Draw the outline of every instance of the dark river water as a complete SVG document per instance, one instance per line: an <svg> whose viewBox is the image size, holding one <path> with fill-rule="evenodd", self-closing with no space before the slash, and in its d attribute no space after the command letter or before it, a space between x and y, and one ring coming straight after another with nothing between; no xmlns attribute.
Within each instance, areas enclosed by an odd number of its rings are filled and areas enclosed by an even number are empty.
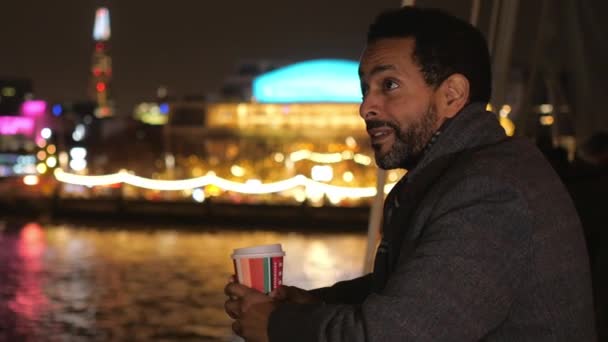
<svg viewBox="0 0 608 342"><path fill-rule="evenodd" d="M366 239L365 234L345 233L328 234L280 233L269 231L242 231L204 228L199 231L172 229L131 229L127 226L101 227L78 225L42 225L37 223L13 224L0 221L0 341L236 341L230 330L231 321L223 311L223 288L232 271L231 253L234 248L269 243L281 243L286 252L284 276L284 283L310 289L361 275Z"/></svg>

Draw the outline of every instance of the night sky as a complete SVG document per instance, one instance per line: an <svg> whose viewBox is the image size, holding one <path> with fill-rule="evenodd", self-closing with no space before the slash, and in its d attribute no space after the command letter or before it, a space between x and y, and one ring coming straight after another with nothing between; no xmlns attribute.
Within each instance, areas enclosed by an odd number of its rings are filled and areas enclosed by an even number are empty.
<svg viewBox="0 0 608 342"><path fill-rule="evenodd" d="M110 8L112 29L111 52L113 59L113 93L122 114L130 115L136 103L154 98L158 85L168 86L170 96L178 96L202 94L218 89L223 79L232 72L239 61L260 59L296 61L319 58L340 58L357 59L363 46L368 25L382 9L400 6L401 0L318 0L296 1L274 0L242 1L187 1L125 0L119 1L63 0L45 1L24 0L20 1L3 1L0 7L0 77L24 77L33 79L35 96L52 101L86 100L91 56L93 47L92 32L95 8L102 5ZM417 5L438 6L468 20L471 1L441 0L416 1ZM487 22L487 17L482 14L481 23Z"/></svg>
<svg viewBox="0 0 608 342"><path fill-rule="evenodd" d="M33 79L35 96L53 101L62 100L85 99L93 45L92 36L95 8L100 5L108 6L111 14L112 37L110 42L114 76L113 91L121 112L130 114L135 103L153 99L159 85L167 85L170 95L180 97L187 94L200 94L217 89L224 77L232 72L238 60L301 60L317 58L344 58L357 59L363 43L367 25L381 9L399 6L399 0L347 1L310 0L304 1L267 0L259 1L160 1L126 0L104 1L76 0L42 1L26 0L22 1L3 1L0 7L0 76L26 77Z"/></svg>

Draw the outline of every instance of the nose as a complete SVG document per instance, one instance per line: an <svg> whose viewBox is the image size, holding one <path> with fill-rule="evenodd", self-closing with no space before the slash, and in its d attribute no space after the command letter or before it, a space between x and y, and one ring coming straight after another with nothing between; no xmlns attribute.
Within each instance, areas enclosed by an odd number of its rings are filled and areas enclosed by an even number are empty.
<svg viewBox="0 0 608 342"><path fill-rule="evenodd" d="M368 94L368 95L364 97L362 102L359 108L359 113L362 119L366 120L366 121L372 118L377 115L378 115L378 107L377 102L375 99L375 97L370 94Z"/></svg>

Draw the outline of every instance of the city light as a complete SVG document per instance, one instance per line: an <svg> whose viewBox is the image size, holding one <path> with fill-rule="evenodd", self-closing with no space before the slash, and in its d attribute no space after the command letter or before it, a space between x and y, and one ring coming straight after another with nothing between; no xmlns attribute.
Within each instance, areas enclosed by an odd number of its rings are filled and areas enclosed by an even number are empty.
<svg viewBox="0 0 608 342"><path fill-rule="evenodd" d="M33 119L29 117L15 116L0 116L0 135L18 135L16 134L31 135L34 131L34 123Z"/></svg>
<svg viewBox="0 0 608 342"><path fill-rule="evenodd" d="M22 111L24 115L29 116L33 116L35 117L40 116L44 114L46 110L46 102L41 100L28 100L23 103L22 107Z"/></svg>
<svg viewBox="0 0 608 342"><path fill-rule="evenodd" d="M106 86L105 83L101 82L99 82L96 84L96 88L97 92L104 92L106 90Z"/></svg>
<svg viewBox="0 0 608 342"><path fill-rule="evenodd" d="M47 144L46 140L42 138L38 138L36 141L36 145L40 148L44 148Z"/></svg>
<svg viewBox="0 0 608 342"><path fill-rule="evenodd" d="M342 177L344 181L348 183L353 181L354 177L353 173L349 171L345 171L347 172L344 172L343 177Z"/></svg>
<svg viewBox="0 0 608 342"><path fill-rule="evenodd" d="M539 111L543 114L549 114L553 112L553 106L550 104L543 104L539 106Z"/></svg>
<svg viewBox="0 0 608 342"><path fill-rule="evenodd" d="M82 171L87 168L87 164L86 160L82 159L74 159L69 162L69 164L70 168L77 172Z"/></svg>
<svg viewBox="0 0 608 342"><path fill-rule="evenodd" d="M59 116L63 113L63 109L61 105L59 104L54 104L52 108L52 114L55 116Z"/></svg>
<svg viewBox="0 0 608 342"><path fill-rule="evenodd" d="M51 156L46 160L46 164L49 168L53 168L57 166L57 159L55 157Z"/></svg>
<svg viewBox="0 0 608 342"><path fill-rule="evenodd" d="M161 114L168 114L169 112L169 105L167 103L163 103L159 105L159 110Z"/></svg>
<svg viewBox="0 0 608 342"><path fill-rule="evenodd" d="M83 140L86 134L86 130L84 125L82 124L77 124L72 134L72 138L73 140L78 142Z"/></svg>
<svg viewBox="0 0 608 342"><path fill-rule="evenodd" d="M274 156L274 160L279 163L283 162L285 158L283 154L281 153L275 153Z"/></svg>
<svg viewBox="0 0 608 342"><path fill-rule="evenodd" d="M554 122L554 117L550 115L543 115L545 116L541 116L539 120L540 120L541 125L545 126L549 126L553 124Z"/></svg>
<svg viewBox="0 0 608 342"><path fill-rule="evenodd" d="M324 182L328 182L332 180L333 176L333 169L328 165L316 165L312 167L311 172L311 178L316 181Z"/></svg>
<svg viewBox="0 0 608 342"><path fill-rule="evenodd" d="M397 172L391 171L388 174L388 180L391 182L396 182L399 178L399 176Z"/></svg>
<svg viewBox="0 0 608 342"><path fill-rule="evenodd" d="M168 121L169 104L165 103L158 105L155 103L142 103L137 105L135 109L135 118L147 124L154 125L165 125Z"/></svg>
<svg viewBox="0 0 608 342"><path fill-rule="evenodd" d="M46 127L41 130L40 135L41 137L48 140L52 135L52 130Z"/></svg>
<svg viewBox="0 0 608 342"><path fill-rule="evenodd" d="M351 136L348 136L345 141L346 145L350 148L355 148L357 145L357 143L355 139Z"/></svg>
<svg viewBox="0 0 608 342"><path fill-rule="evenodd" d="M245 169L237 165L233 165L231 168L231 173L236 177L240 177L244 176L245 173Z"/></svg>
<svg viewBox="0 0 608 342"><path fill-rule="evenodd" d="M163 191L176 191L199 188L210 186L216 187L225 191L230 191L245 194L266 194L282 192L303 187L315 193L320 191L329 195L344 198L359 198L376 196L376 187L345 187L332 185L315 181L302 175L298 175L294 177L273 183L262 183L258 180L250 180L244 183L235 182L216 176L212 171L202 177L180 180L158 180L140 177L123 170L114 174L95 176L78 175L66 172L60 169L56 169L53 174L57 180L64 183L88 186L104 186L121 183L147 189ZM391 183L384 186L384 192L388 193L395 183Z"/></svg>
<svg viewBox="0 0 608 342"><path fill-rule="evenodd" d="M192 193L192 197L196 202L201 203L205 201L205 194L203 190L199 188L195 189L194 189Z"/></svg>
<svg viewBox="0 0 608 342"><path fill-rule="evenodd" d="M87 166L87 163L85 159L87 155L87 150L82 147L74 147L68 152L72 160L70 160L69 165L70 168L75 171L78 172L85 170Z"/></svg>
<svg viewBox="0 0 608 342"><path fill-rule="evenodd" d="M36 169L39 174L43 174L46 173L47 169L47 166L43 163L39 163L38 165L37 163Z"/></svg>
<svg viewBox="0 0 608 342"><path fill-rule="evenodd" d="M512 120L505 116L501 116L499 119L500 124L503 128L504 129L507 136L513 136L515 132L515 125Z"/></svg>
<svg viewBox="0 0 608 342"><path fill-rule="evenodd" d="M353 160L357 163L363 165L368 166L371 164L372 160L370 157L362 154L355 154Z"/></svg>
<svg viewBox="0 0 608 342"><path fill-rule="evenodd" d="M12 97L16 95L16 89L13 87L3 87L1 93L2 96L5 97Z"/></svg>
<svg viewBox="0 0 608 342"><path fill-rule="evenodd" d="M60 152L58 158L60 166L65 168L67 166L69 162L69 158L68 154L64 151Z"/></svg>
<svg viewBox="0 0 608 342"><path fill-rule="evenodd" d="M342 153L336 153L324 154L320 153L312 152L308 150L300 150L290 154L290 159L295 162L306 159L319 163L337 163L342 161Z"/></svg>
<svg viewBox="0 0 608 342"><path fill-rule="evenodd" d="M75 147L71 149L69 153L72 159L84 159L86 158L87 152L85 148L81 147Z"/></svg>
<svg viewBox="0 0 608 342"><path fill-rule="evenodd" d="M39 177L35 175L27 175L23 177L23 183L26 185L30 186L34 186L38 184L39 182Z"/></svg>
<svg viewBox="0 0 608 342"><path fill-rule="evenodd" d="M97 9L95 19L93 37L95 41L104 41L109 40L111 35L110 24L110 16L109 11L106 7L102 7Z"/></svg>
<svg viewBox="0 0 608 342"><path fill-rule="evenodd" d="M294 191L293 196L296 201L301 203L305 201L306 199L306 193L303 189L299 188L298 189L294 189Z"/></svg>
<svg viewBox="0 0 608 342"><path fill-rule="evenodd" d="M506 117L510 114L512 109L510 105L504 104L499 113L500 117Z"/></svg>
<svg viewBox="0 0 608 342"><path fill-rule="evenodd" d="M50 154L55 154L56 150L56 146L52 144L51 144L47 146L47 152Z"/></svg>
<svg viewBox="0 0 608 342"><path fill-rule="evenodd" d="M111 107L105 106L99 106L95 111L95 115L98 117L105 117L110 116L112 112ZM105 91L105 88L104 89Z"/></svg>
<svg viewBox="0 0 608 342"><path fill-rule="evenodd" d="M371 164L371 158L363 154L354 154L350 151L345 151L341 153L338 152L334 153L321 153L313 152L309 150L300 150L293 152L289 155L289 159L294 162L297 162L306 159L318 163L328 164L340 162L344 160L354 160L356 163L367 166ZM277 155L275 153L275 161L279 162L277 159Z"/></svg>

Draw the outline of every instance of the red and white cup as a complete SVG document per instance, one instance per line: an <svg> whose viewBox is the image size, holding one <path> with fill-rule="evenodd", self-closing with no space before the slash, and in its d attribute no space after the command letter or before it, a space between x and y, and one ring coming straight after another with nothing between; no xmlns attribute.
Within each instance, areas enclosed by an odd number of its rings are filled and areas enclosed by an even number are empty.
<svg viewBox="0 0 608 342"><path fill-rule="evenodd" d="M234 249L232 256L236 277L239 283L257 290L264 293L268 293L280 286L282 284L283 272L283 259L285 254L280 244L273 244L269 245L263 245Z"/></svg>

